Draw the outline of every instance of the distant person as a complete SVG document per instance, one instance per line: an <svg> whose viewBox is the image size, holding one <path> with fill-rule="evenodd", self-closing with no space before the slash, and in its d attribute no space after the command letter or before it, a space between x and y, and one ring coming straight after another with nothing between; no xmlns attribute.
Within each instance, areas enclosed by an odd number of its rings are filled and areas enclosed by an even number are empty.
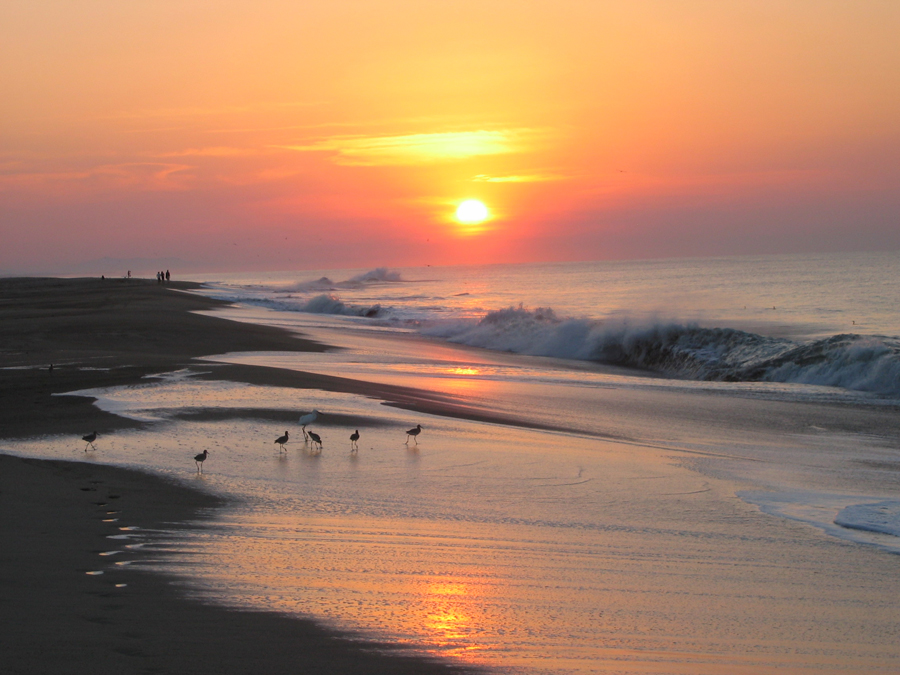
<svg viewBox="0 0 900 675"><path fill-rule="evenodd" d="M127 273L127 278L130 279L132 275L131 274L131 270L128 270Z"/></svg>
<svg viewBox="0 0 900 675"><path fill-rule="evenodd" d="M166 282L170 281L170 274L169 270L166 270L165 275L165 280Z"/></svg>

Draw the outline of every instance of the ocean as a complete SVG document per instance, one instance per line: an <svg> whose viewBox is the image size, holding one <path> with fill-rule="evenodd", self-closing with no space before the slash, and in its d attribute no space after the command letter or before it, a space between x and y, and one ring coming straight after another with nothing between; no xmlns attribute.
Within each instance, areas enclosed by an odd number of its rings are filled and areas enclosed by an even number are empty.
<svg viewBox="0 0 900 675"><path fill-rule="evenodd" d="M900 256L892 253L595 263L571 263L442 268L351 270L329 271L311 279L297 273L219 276L208 294L224 299L283 312L360 319L342 325L412 331L458 344L520 354L553 357L645 369L683 380L758 381L816 384L900 397L900 371L897 356L900 351Z"/></svg>
<svg viewBox="0 0 900 675"><path fill-rule="evenodd" d="M235 303L215 314L242 321L280 326L335 347L322 353L236 353L211 357L196 368L150 379L140 386L88 391L104 409L148 422L152 431L119 432L87 459L148 469L237 499L207 528L182 536L157 565L180 574L188 591L210 602L308 616L358 635L402 643L421 651L510 673L779 673L898 672L900 620L893 600L900 577L900 253L878 253L205 275L203 294ZM199 380L194 372L223 363L255 364L425 389L476 413L489 413L521 423L497 424L414 412L351 394ZM85 453L69 439L46 438L16 445L15 453L65 458ZM305 441L298 423L285 424L271 411L299 416L316 411L322 451ZM205 448L211 453L200 476L190 458ZM283 450L273 442L287 430L291 438ZM352 452L349 435L360 433L359 450Z"/></svg>

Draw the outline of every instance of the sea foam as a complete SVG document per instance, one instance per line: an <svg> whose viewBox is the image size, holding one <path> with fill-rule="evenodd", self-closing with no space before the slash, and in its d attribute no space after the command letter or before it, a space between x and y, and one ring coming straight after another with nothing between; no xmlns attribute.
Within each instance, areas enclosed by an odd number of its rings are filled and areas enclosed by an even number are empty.
<svg viewBox="0 0 900 675"><path fill-rule="evenodd" d="M900 537L900 501L889 500L875 503L850 505L840 511L834 521L838 525L846 528L888 534Z"/></svg>
<svg viewBox="0 0 900 675"><path fill-rule="evenodd" d="M529 308L522 304L492 311L478 308L481 299L460 303L454 299L470 292L440 296L419 293L397 296L401 284L420 292L424 287L405 280L399 272L381 266L339 282L327 277L281 286L260 286L225 289L219 298L284 311L363 318L387 326L418 330L424 335L474 347L524 354L590 361L650 371L676 379L714 381L791 383L835 387L887 397L900 397L900 338L877 335L841 334L805 341L762 335L726 326L717 327L680 319L617 314L614 318L566 317L549 307Z"/></svg>
<svg viewBox="0 0 900 675"><path fill-rule="evenodd" d="M471 346L532 355L585 360L653 371L675 378L714 381L761 381L832 386L890 396L900 395L900 340L888 337L844 334L801 344L784 338L769 337L730 328L711 328L692 323L658 320L631 323L626 319L604 322L586 319L561 319L549 308L528 309L520 306L489 313L478 322L455 321L422 328L424 334Z"/></svg>
<svg viewBox="0 0 900 675"><path fill-rule="evenodd" d="M345 304L339 297L331 294L323 294L314 297L304 304L299 307L297 311L319 314L328 314L350 316L375 317L379 316L382 307L378 304L366 306L353 306Z"/></svg>

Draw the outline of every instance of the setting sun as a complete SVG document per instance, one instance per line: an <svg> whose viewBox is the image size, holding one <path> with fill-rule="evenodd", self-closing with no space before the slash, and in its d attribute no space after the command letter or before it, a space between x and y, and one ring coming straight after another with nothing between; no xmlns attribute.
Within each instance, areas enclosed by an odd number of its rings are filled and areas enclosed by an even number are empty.
<svg viewBox="0 0 900 675"><path fill-rule="evenodd" d="M459 222L465 224L477 224L486 220L489 216L489 211L485 204L478 200L470 199L461 203L456 210L456 217Z"/></svg>

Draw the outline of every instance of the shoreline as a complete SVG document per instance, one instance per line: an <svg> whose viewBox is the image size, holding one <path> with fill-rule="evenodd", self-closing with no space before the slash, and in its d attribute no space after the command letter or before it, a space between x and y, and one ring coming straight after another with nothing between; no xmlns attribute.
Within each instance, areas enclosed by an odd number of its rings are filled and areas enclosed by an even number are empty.
<svg viewBox="0 0 900 675"><path fill-rule="evenodd" d="M479 671L424 657L399 646L363 640L322 626L312 620L264 612L217 607L186 596L176 577L119 564L153 558L152 543L166 544L166 530L192 531L214 516L214 510L228 503L218 497L135 470L84 462L29 459L0 454L0 507L5 515L0 530L4 545L0 560L0 612L4 627L0 642L6 674L169 672L209 673L298 672L329 674L459 674ZM150 554L125 548L127 540L109 539L122 533L123 526L139 541L150 545Z"/></svg>
<svg viewBox="0 0 900 675"><path fill-rule="evenodd" d="M190 598L166 575L115 564L136 558L115 536L126 526L148 531L151 540L165 540L165 530L192 530L228 501L141 471L83 461L39 460L0 453L0 501L4 514L0 536L5 543L0 558L0 614L7 629L0 639L7 673L133 672L142 671L211 673L281 672L334 673L475 673L475 668L417 654L413 650L331 630L313 621L266 612L225 609ZM232 351L319 351L329 348L281 329L234 322L191 312L228 304L179 291L200 286L179 281L163 285L149 280L9 278L0 280L0 438L8 446L16 439L144 427L141 423L98 410L90 397L57 395L89 388L135 384L147 376L199 365L193 358ZM363 382L357 393L376 395ZM319 386L319 379L306 379L306 387Z"/></svg>
<svg viewBox="0 0 900 675"><path fill-rule="evenodd" d="M195 363L196 357L243 349L298 351L323 351L328 347L276 328L243 324L197 314L193 311L221 307L227 303L180 291L198 288L197 283L175 282L165 285L142 279L123 280L21 278L0 278L0 438L29 438L46 434L70 434L81 436L95 429L102 434L116 429L137 428L141 424L98 410L89 397L61 396L72 391L102 387L137 384L146 376L177 370Z"/></svg>
<svg viewBox="0 0 900 675"><path fill-rule="evenodd" d="M198 382L162 402L165 416L181 420L178 430L147 423L148 432L124 433L116 461L159 467L159 474L99 466L76 443L87 430L77 416L61 421L54 437L27 441L0 443L0 452L81 459L77 461L0 460L0 501L11 552L0 551L0 605L8 624L23 622L25 638L15 641L17 672L61 673L103 670L181 672L188 651L190 672L249 672L264 668L319 673L490 672L450 653L382 644L380 628L389 613L401 636L431 636L434 592L430 578L407 590L403 571L440 570L439 579L476 583L470 612L463 597L438 602L459 618L474 617L464 644L504 650L480 652L483 661L519 667L533 658L569 662L571 645L564 636L533 644L503 634L539 635L567 605L565 630L599 670L620 670L622 655L635 664L628 672L719 672L737 664L754 673L838 672L853 667L885 673L898 656L889 638L897 623L885 594L897 578L891 555L838 541L782 515L766 514L740 498L737 488L807 486L839 493L861 485L866 493L894 489L893 449L860 436L875 431L896 439L897 421L885 410L847 410L831 405L598 388L588 400L603 415L592 427L598 434L636 431L637 440L664 440L648 453L582 436L544 446L545 436L506 426L435 435L422 459L442 456L445 461L420 464L418 449L408 448L387 463L309 456L290 462L273 447L268 422L297 423L293 405L313 406L327 391L359 395L323 418L325 426L381 425L375 451L407 415L377 411L387 400L467 418L470 409L521 416L547 392L509 391L510 399L455 395L427 378L393 378L396 386L356 380L336 367L329 376L276 367L195 358L210 345L226 349L242 341L250 352L274 343L300 350L319 347L281 328L245 333L237 324L196 321L181 293L149 297L125 318L100 317L96 324L109 332L135 317L148 329L134 338L142 349L122 349L117 335L94 331L92 347L111 347L119 369L92 371L92 361L70 362L65 376L85 388L80 379L126 379L128 366L134 374L190 369L191 378L230 381L220 398ZM211 488L220 470L227 481L285 477L292 489L245 493L271 518L239 548L220 524L242 527L240 497L212 514L205 505L191 506L205 480L189 481L191 455L218 442L230 453L211 471ZM42 422L3 376L9 373L57 385L40 361L19 370L0 370L6 401L34 424ZM387 509L349 508L363 519L315 522L309 515L331 513L331 496L357 485L366 489L346 507L386 504ZM113 516L152 543L138 553L162 564L115 566L132 555L126 541L108 539ZM407 533L407 513L439 522L437 544L425 547L386 540ZM228 602L263 578L274 602L249 610ZM63 309L73 327L85 321L76 280ZM371 572L374 601L354 612L355 594ZM377 558L401 561L411 550L410 565L371 570ZM277 462L261 459L239 430L255 437ZM533 541L552 542L562 557L534 553ZM50 332L42 339L69 348L70 331ZM65 636L59 653L42 648L48 634ZM305 612L322 622L273 613L270 606ZM542 421L565 419L564 396ZM312 332L322 343L343 344L340 333ZM258 362L303 367L303 357L268 360ZM469 425L434 419L432 429L451 430ZM710 600L723 610L712 625L704 608ZM218 420L239 420L227 434L216 434ZM258 391L230 401L225 396L248 385ZM651 631L636 639L627 627L645 623ZM7 341L0 343L1 366L12 362ZM484 523L488 537L473 537L472 523ZM232 329L202 341L211 325ZM0 320L10 313L7 297L0 295ZM483 461L495 449L509 454L493 463ZM129 302L157 290L137 287ZM847 440L857 438L861 446L846 453ZM193 589L218 589L206 600ZM89 397L69 397L92 409Z"/></svg>
<svg viewBox="0 0 900 675"><path fill-rule="evenodd" d="M547 425L475 409L444 395L420 389L284 369L221 363L197 359L237 351L275 351L320 352L339 348L311 340L285 329L231 320L193 312L218 308L231 304L196 294L172 292L200 288L196 282L173 282L163 285L146 279L106 279L0 278L0 439L31 438L51 434L71 434L79 437L96 429L102 436L114 430L142 428L144 424L97 409L91 397L66 395L72 391L138 384L146 377L187 368L197 371L197 378L301 389L318 389L377 398L394 407L431 414L552 431L568 431L564 426Z"/></svg>

